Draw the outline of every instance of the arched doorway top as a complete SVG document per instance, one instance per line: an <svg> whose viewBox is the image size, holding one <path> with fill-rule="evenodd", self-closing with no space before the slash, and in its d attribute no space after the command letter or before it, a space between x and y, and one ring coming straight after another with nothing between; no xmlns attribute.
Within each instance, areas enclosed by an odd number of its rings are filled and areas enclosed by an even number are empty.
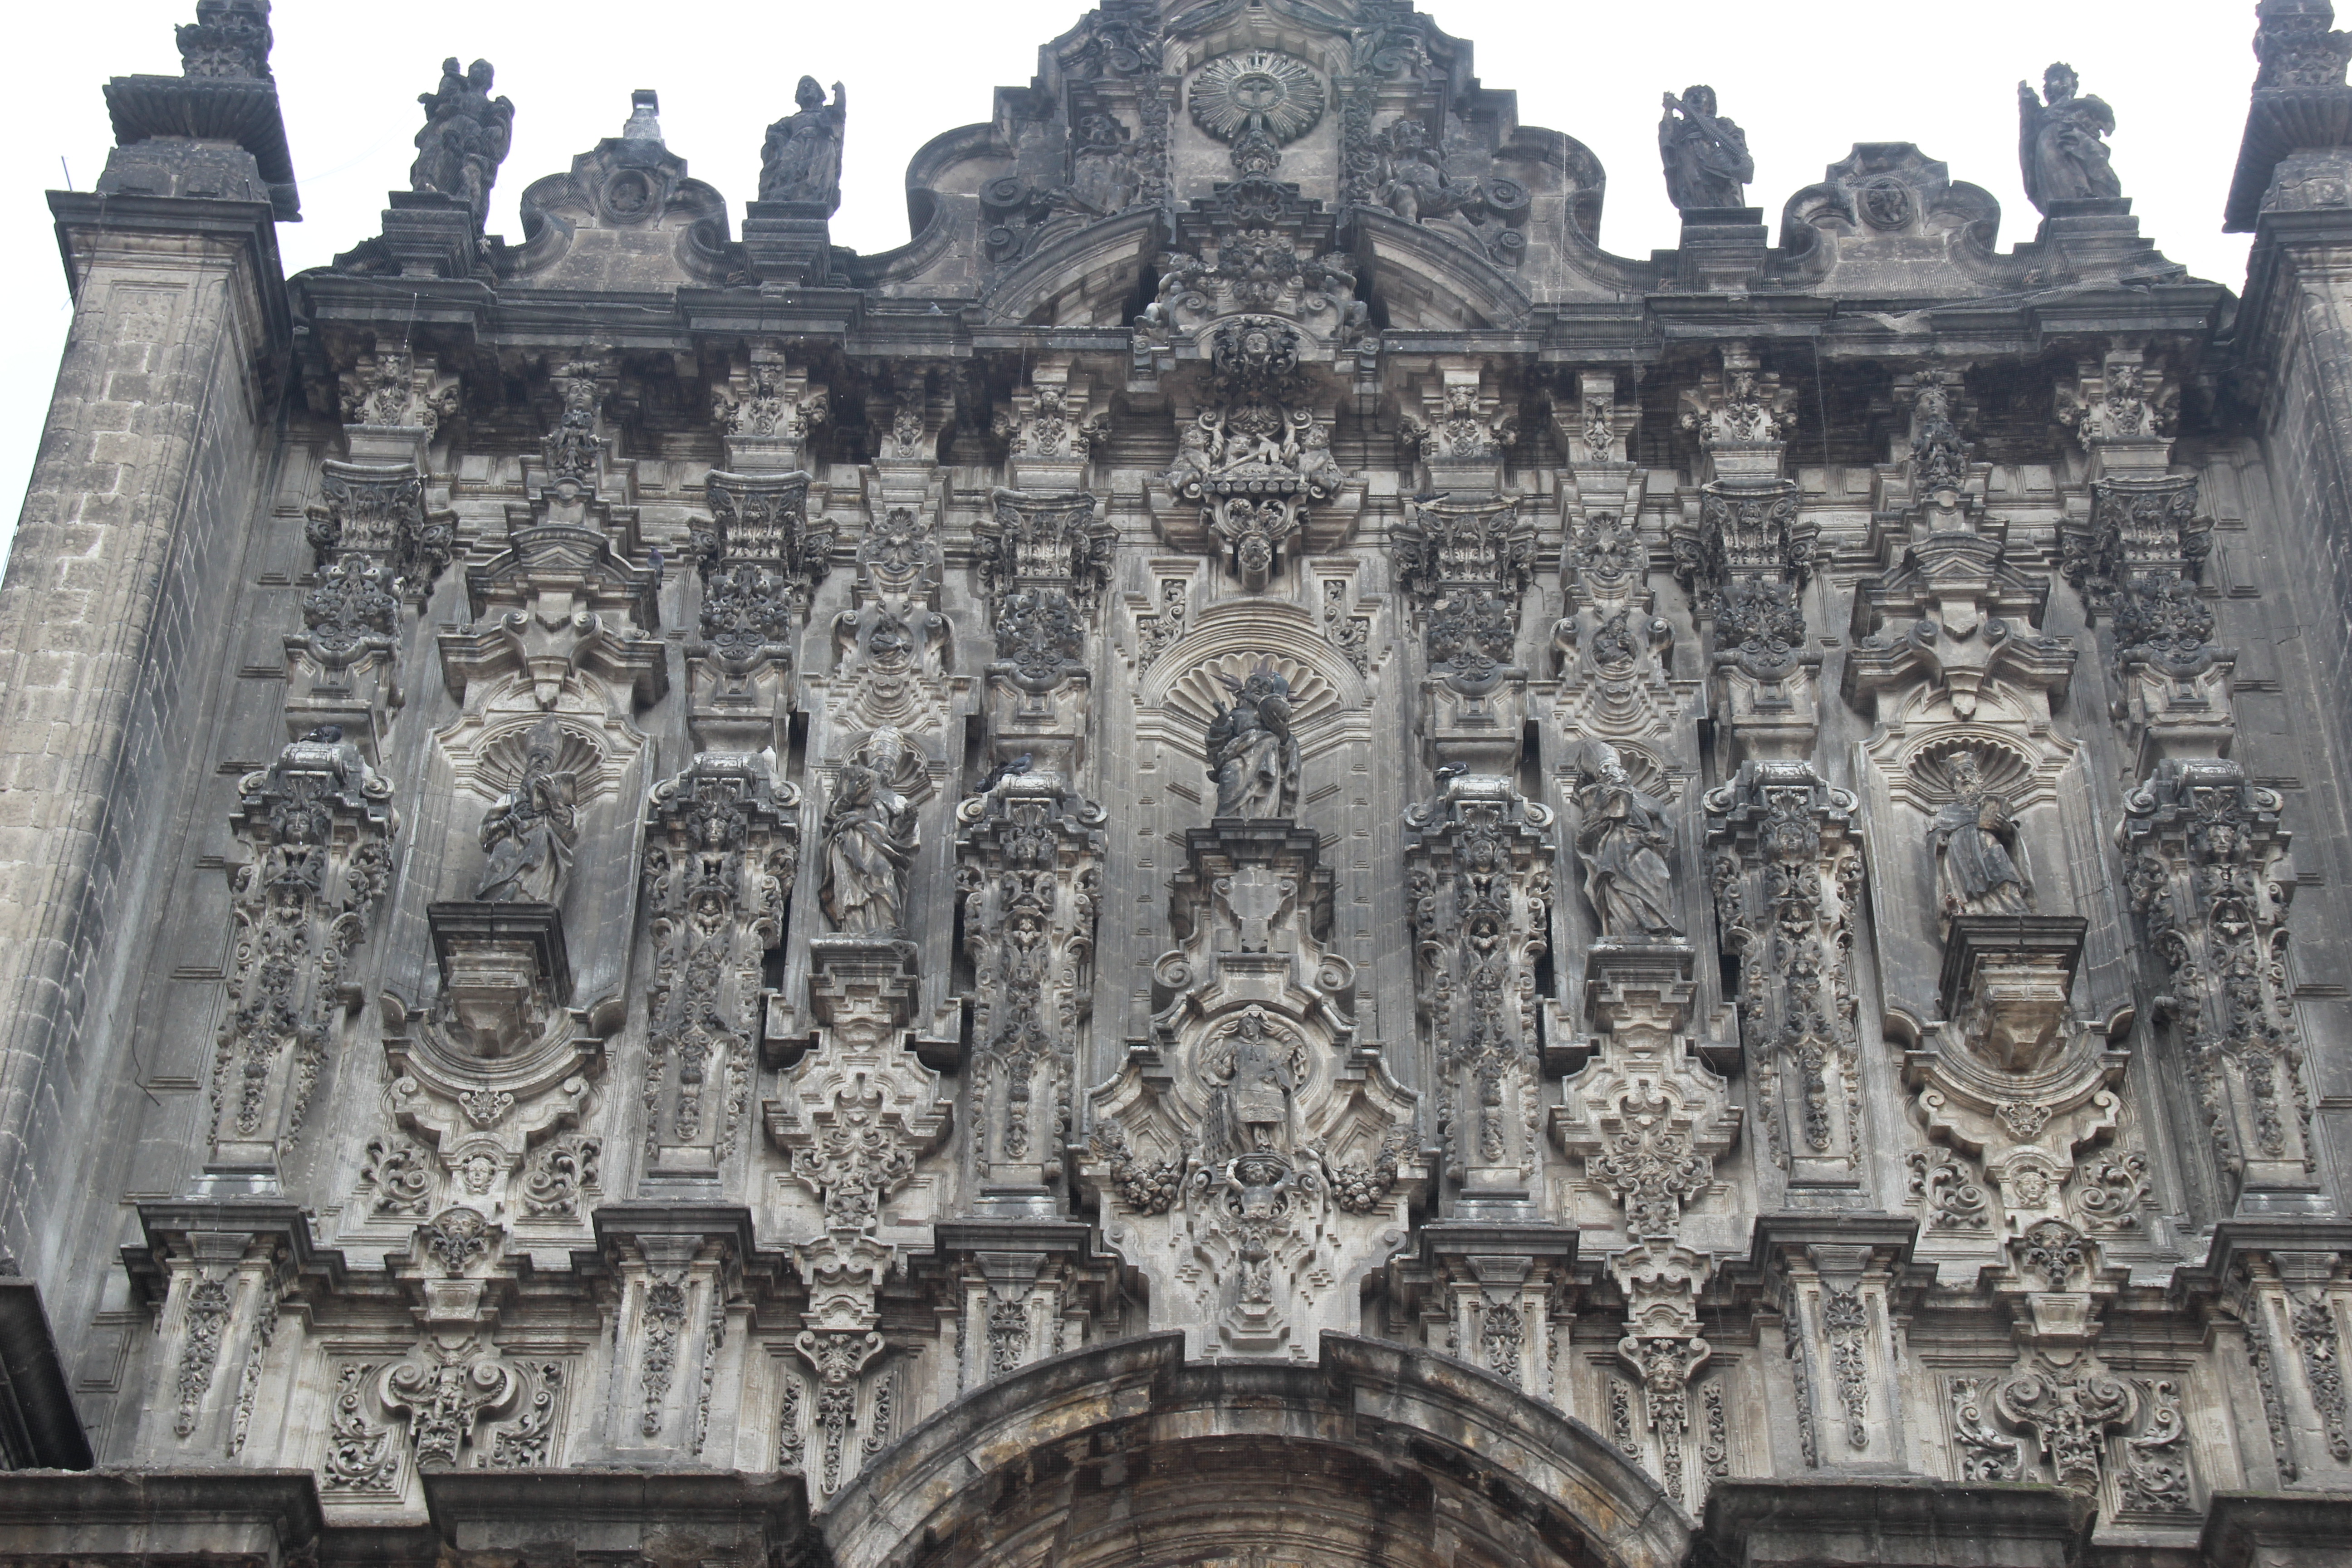
<svg viewBox="0 0 2352 1568"><path fill-rule="evenodd" d="M1179 1333L1118 1341L1041 1362L949 1406L882 1453L817 1516L838 1568L1170 1568L1237 1561L1471 1568L1679 1568L1694 1528L1686 1515L1596 1433L1466 1363L1388 1342L1325 1333L1319 1363L1185 1363Z"/></svg>

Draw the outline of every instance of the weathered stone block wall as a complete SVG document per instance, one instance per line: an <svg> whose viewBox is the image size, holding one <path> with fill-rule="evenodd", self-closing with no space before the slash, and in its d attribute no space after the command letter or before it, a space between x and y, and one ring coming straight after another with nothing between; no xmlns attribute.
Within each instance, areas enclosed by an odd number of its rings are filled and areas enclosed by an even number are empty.
<svg viewBox="0 0 2352 1568"><path fill-rule="evenodd" d="M74 202L60 215L76 285L76 316L0 606L7 658L9 940L0 979L11 999L5 1058L6 1232L22 1265L92 1307L100 1277L82 1264L89 1229L114 1230L136 1146L121 1136L125 1102L143 1095L131 1037L155 980L150 958L177 873L167 850L202 787L185 763L204 750L215 654L231 628L215 613L230 597L267 467L283 331L266 216L173 228L169 213L122 211L121 224L99 222L94 204Z"/></svg>
<svg viewBox="0 0 2352 1568"><path fill-rule="evenodd" d="M2257 452L2231 453L2210 467L2221 538L2223 617L2239 625L2242 742L2250 772L2275 781L2309 817L2314 830L2297 845L2298 900L2323 911L2297 942L2296 969L2303 1015L2315 1032L2317 1089L2339 1172L2352 1152L2352 1003L2346 1000L2347 966L2352 966L2352 737L2347 736L2345 692L2352 689L2352 378L2345 310L2352 304L2352 255L2332 245L2279 241L2258 252L2255 265L2269 274L2269 320L2257 322L2271 369Z"/></svg>

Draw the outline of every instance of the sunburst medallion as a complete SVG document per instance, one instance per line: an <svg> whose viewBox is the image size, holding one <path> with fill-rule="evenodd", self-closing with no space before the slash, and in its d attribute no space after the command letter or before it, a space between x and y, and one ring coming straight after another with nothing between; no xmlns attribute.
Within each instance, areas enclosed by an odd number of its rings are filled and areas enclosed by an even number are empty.
<svg viewBox="0 0 2352 1568"><path fill-rule="evenodd" d="M1190 92L1190 111L1196 123L1218 140L1232 143L1254 126L1270 135L1277 144L1288 144L1316 127L1324 113L1325 89L1311 67L1293 56L1270 50L1253 50L1221 56L1203 66L1194 79Z"/></svg>

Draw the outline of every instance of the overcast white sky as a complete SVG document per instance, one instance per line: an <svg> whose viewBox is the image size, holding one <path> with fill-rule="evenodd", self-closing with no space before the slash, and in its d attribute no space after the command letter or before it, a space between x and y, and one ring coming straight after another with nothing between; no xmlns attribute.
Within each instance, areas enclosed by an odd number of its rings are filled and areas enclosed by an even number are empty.
<svg viewBox="0 0 2352 1568"><path fill-rule="evenodd" d="M2247 241L2219 231L2252 73L2252 0L1987 0L1910 6L1882 0L1692 0L1625 5L1621 0L1423 0L1440 28L1476 44L1475 68L1487 87L1517 89L1521 121L1566 131L1593 149L1609 175L1601 244L1637 258L1675 242L1654 142L1660 90L1707 81L1748 135L1759 176L1748 194L1777 231L1780 206L1859 141L1912 141L2001 202L2003 248L2032 238L2036 218L2019 184L2014 84L2063 58L2116 110L2115 164L2147 233L2196 274L2241 287ZM849 87L844 206L833 224L835 241L871 253L908 238L902 175L909 155L937 132L989 118L993 86L1028 82L1039 46L1076 24L1083 0L912 0L750 5L406 0L395 7L333 0L278 0L274 58L306 216L278 230L288 272L320 264L376 231L385 190L404 184L423 93L446 55L489 58L517 108L514 145L495 190L491 228L520 239L516 201L523 187L621 128L634 88L658 89L667 143L740 209L755 192L760 141L803 71ZM100 89L110 75L179 72L172 25L193 18L194 0L87 0L81 5L28 7L10 27L21 69L10 88L12 134L0 144L0 277L11 313L9 375L0 379L0 492L13 519L28 477L69 311L43 193L64 180L88 190L112 142Z"/></svg>

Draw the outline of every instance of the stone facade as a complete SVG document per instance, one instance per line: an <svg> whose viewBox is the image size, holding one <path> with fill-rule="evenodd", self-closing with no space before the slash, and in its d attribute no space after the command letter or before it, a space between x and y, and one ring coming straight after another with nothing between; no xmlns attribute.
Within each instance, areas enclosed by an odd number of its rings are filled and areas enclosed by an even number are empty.
<svg viewBox="0 0 2352 1568"><path fill-rule="evenodd" d="M1601 250L1601 168L1473 76L1470 48L1401 0L1109 0L1043 50L1035 82L917 155L909 244L869 257L831 244L848 94L803 78L741 218L666 144L649 90L616 134L524 190L519 241L483 231L515 112L487 63L446 63L379 236L288 279L272 233L297 207L262 0L200 0L180 75L110 84L118 143L98 193L52 196L77 314L0 610L0 1506L9 1562L923 1563L2296 1565L2336 1561L2352 1521L2352 88L2326 0L2263 0L2253 104L2228 218L2257 237L2243 295L2186 276L2140 234L2105 151L2115 115L2061 65L2017 106L2034 237L2002 251L1995 202L1909 143L1862 143L1765 225L1746 139L1707 87L1667 94L1659 143L1683 243L1642 260Z"/></svg>

